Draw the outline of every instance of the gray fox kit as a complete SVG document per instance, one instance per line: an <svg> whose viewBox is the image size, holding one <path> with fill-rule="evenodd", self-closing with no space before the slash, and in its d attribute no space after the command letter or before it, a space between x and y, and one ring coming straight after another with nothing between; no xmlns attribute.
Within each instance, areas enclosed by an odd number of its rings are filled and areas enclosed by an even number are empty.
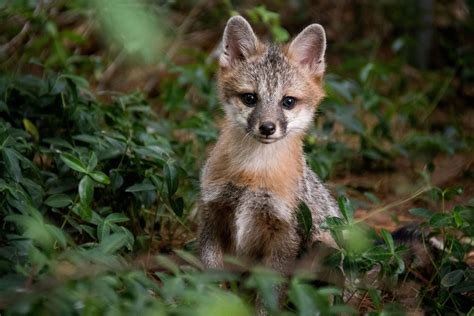
<svg viewBox="0 0 474 316"><path fill-rule="evenodd" d="M302 238L298 231L297 212L300 203L305 203L311 211L314 227L312 234L312 241L331 239L318 228L327 217L339 216L339 211L333 198L307 164L303 152L303 138L312 121L317 107L324 96L323 77L325 66L324 57L326 46L325 30L318 23L306 27L288 46L267 45L258 40L249 23L243 17L235 16L228 20L223 37L223 50L219 62L218 86L220 98L225 110L225 122L218 141L202 171L201 186L199 241L201 258L207 268L223 268L223 254L233 255L248 262L259 263L283 273L289 272L301 246Z"/></svg>

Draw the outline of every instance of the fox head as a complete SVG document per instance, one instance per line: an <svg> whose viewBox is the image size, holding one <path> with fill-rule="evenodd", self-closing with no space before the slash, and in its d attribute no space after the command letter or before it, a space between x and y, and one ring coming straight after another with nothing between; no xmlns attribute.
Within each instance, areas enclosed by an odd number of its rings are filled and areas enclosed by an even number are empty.
<svg viewBox="0 0 474 316"><path fill-rule="evenodd" d="M322 79L325 68L324 55L326 47L326 39L323 27L318 24L312 24L307 27L286 46L280 46L262 43L256 36L248 22L242 16L233 16L227 23L223 37L223 51L219 60L220 66L218 84L220 97L228 120L234 127L251 136L258 141L265 144L273 143L291 135L302 136L311 123L316 109L323 96Z"/></svg>

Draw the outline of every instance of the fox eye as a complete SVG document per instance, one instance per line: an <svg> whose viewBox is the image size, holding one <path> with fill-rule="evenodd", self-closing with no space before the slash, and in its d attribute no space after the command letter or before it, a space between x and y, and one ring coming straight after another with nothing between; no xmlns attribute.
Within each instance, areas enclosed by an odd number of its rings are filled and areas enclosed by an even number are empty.
<svg viewBox="0 0 474 316"><path fill-rule="evenodd" d="M289 110L293 109L296 103L296 99L293 97L287 96L283 98L282 105L285 109Z"/></svg>
<svg viewBox="0 0 474 316"><path fill-rule="evenodd" d="M246 106L251 107L255 106L257 102L257 98L256 94L250 93L243 93L245 94L241 94L240 97L242 101Z"/></svg>

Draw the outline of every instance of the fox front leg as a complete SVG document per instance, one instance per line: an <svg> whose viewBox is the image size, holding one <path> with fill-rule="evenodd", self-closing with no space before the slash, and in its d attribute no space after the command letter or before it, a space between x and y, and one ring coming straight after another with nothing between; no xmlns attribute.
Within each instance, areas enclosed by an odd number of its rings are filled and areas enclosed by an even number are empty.
<svg viewBox="0 0 474 316"><path fill-rule="evenodd" d="M224 265L223 256L223 250L219 243L215 240L205 238L200 240L200 253L201 259L206 268L211 269L222 269Z"/></svg>
<svg viewBox="0 0 474 316"><path fill-rule="evenodd" d="M219 218L212 207L209 205L201 205L199 212L201 216L199 226L199 231L198 235L200 256L202 261L206 268L213 269L222 269L224 266L224 259L223 261L224 251L221 238L222 223L219 222Z"/></svg>

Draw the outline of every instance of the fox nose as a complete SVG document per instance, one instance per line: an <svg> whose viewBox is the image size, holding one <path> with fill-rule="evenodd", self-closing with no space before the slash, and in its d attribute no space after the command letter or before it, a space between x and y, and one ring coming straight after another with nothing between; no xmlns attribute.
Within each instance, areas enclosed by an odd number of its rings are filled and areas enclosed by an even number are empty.
<svg viewBox="0 0 474 316"><path fill-rule="evenodd" d="M276 129L276 125L272 122L268 121L267 122L263 122L259 127L260 132L262 135L269 136L275 133Z"/></svg>

